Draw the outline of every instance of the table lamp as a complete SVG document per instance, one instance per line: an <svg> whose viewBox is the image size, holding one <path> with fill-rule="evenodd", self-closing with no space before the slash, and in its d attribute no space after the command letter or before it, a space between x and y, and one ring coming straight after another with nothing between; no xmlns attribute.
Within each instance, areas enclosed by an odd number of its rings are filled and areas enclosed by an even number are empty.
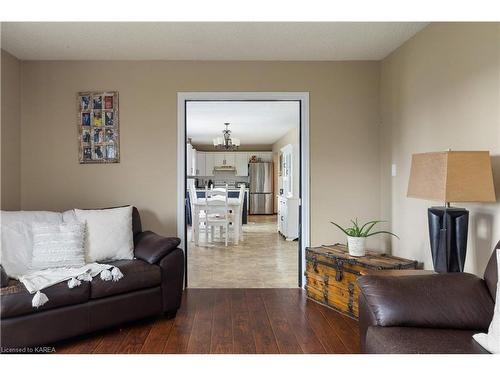
<svg viewBox="0 0 500 375"><path fill-rule="evenodd" d="M428 219L430 243L434 269L437 272L463 272L466 255L469 213L465 208L450 207L450 202L496 202L490 156L488 151L446 151L442 152L421 153L412 155L412 161L407 196L410 197L443 202L445 206L436 206L428 208Z"/></svg>

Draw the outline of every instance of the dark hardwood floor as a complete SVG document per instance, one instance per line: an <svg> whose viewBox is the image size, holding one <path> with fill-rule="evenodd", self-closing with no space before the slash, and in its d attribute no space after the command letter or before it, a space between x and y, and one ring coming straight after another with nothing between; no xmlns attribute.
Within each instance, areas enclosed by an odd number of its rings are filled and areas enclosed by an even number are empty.
<svg viewBox="0 0 500 375"><path fill-rule="evenodd" d="M359 338L357 321L307 299L303 290L299 289L187 289L184 293L183 301L175 319L158 318L146 320L56 344L56 353L329 353L333 354L359 353Z"/></svg>

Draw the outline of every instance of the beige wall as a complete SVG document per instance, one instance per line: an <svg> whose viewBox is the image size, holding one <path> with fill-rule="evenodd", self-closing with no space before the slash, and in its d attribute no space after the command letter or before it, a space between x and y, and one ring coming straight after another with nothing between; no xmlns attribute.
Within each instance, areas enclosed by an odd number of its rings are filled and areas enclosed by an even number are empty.
<svg viewBox="0 0 500 375"><path fill-rule="evenodd" d="M442 205L442 203L406 198L406 192L412 153L445 150L449 148L456 150L489 150L492 156L497 195L500 199L500 24L460 24L431 24L383 61L381 69L381 112L382 120L381 143L381 216L391 218L392 228L402 239L392 241L394 254L424 261L426 268L432 268L429 246L427 219L427 208L432 205ZM466 270L478 274L482 273L496 241L500 240L500 204L457 204L470 210L469 235ZM391 177L391 163L397 164L397 177Z"/></svg>
<svg viewBox="0 0 500 375"><path fill-rule="evenodd" d="M21 202L20 195L20 181L21 165L20 160L21 154L20 131L21 127L20 122L20 95L21 73L21 62L13 56L1 49L1 195L0 208L3 210L19 210Z"/></svg>
<svg viewBox="0 0 500 375"><path fill-rule="evenodd" d="M500 196L500 26L496 24L431 24L381 62L99 62L20 62L2 51L2 208L17 209L21 200L22 209L48 209L61 210L74 207L91 207L133 203L142 210L145 226L162 233L176 233L176 109L178 91L310 91L311 230L313 245L344 240L342 235L330 226L330 219L346 224L351 217L390 219L390 226L402 239L392 241L393 254L423 260L427 269L431 267L426 218L427 207L437 203L405 198L411 153L448 149L483 149L492 152L497 191ZM121 163L114 165L78 165L75 92L94 89L115 89L120 92L121 116ZM500 239L500 204L466 204L471 213L467 270L481 274L495 241ZM17 125L19 87L17 83L22 75L21 142ZM397 177L390 177L391 163L397 164ZM21 192L19 197L19 171L21 171ZM23 152L19 166L19 151L22 144Z"/></svg>
<svg viewBox="0 0 500 375"><path fill-rule="evenodd" d="M22 208L63 210L74 207L93 207L131 203L137 205L143 212L145 227L164 233L176 233L176 166L177 91L310 91L311 228L313 245L343 240L343 236L328 223L333 219L346 223L349 217L379 217L380 205L374 197L380 195L379 152L379 62L167 62L163 61L121 62L28 62L23 62L22 133ZM118 90L120 95L121 163L114 165L78 165L75 94L80 90L109 89Z"/></svg>

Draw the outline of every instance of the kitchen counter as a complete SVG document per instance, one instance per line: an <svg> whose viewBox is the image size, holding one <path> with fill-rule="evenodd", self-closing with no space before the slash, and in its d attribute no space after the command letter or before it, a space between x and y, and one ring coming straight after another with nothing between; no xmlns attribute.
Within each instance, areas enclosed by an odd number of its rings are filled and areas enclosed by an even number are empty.
<svg viewBox="0 0 500 375"><path fill-rule="evenodd" d="M228 191L231 192L239 192L240 189L238 188L228 188ZM196 188L196 191L199 192L205 192L205 188ZM248 192L249 190L249 188L244 189Z"/></svg>

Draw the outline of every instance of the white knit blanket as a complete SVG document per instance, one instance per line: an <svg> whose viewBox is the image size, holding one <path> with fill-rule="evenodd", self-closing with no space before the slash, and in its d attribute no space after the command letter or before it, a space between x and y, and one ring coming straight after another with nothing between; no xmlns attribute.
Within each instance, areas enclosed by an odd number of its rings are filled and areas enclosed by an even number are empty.
<svg viewBox="0 0 500 375"><path fill-rule="evenodd" d="M30 294L34 294L32 301L32 306L37 308L48 302L48 298L41 290L67 280L68 288L73 288L79 286L82 281L91 281L93 277L100 275L100 278L105 281L117 281L124 276L119 269L111 265L94 263L91 263L79 268L54 268L37 271L32 271L19 277L19 281L24 284Z"/></svg>

